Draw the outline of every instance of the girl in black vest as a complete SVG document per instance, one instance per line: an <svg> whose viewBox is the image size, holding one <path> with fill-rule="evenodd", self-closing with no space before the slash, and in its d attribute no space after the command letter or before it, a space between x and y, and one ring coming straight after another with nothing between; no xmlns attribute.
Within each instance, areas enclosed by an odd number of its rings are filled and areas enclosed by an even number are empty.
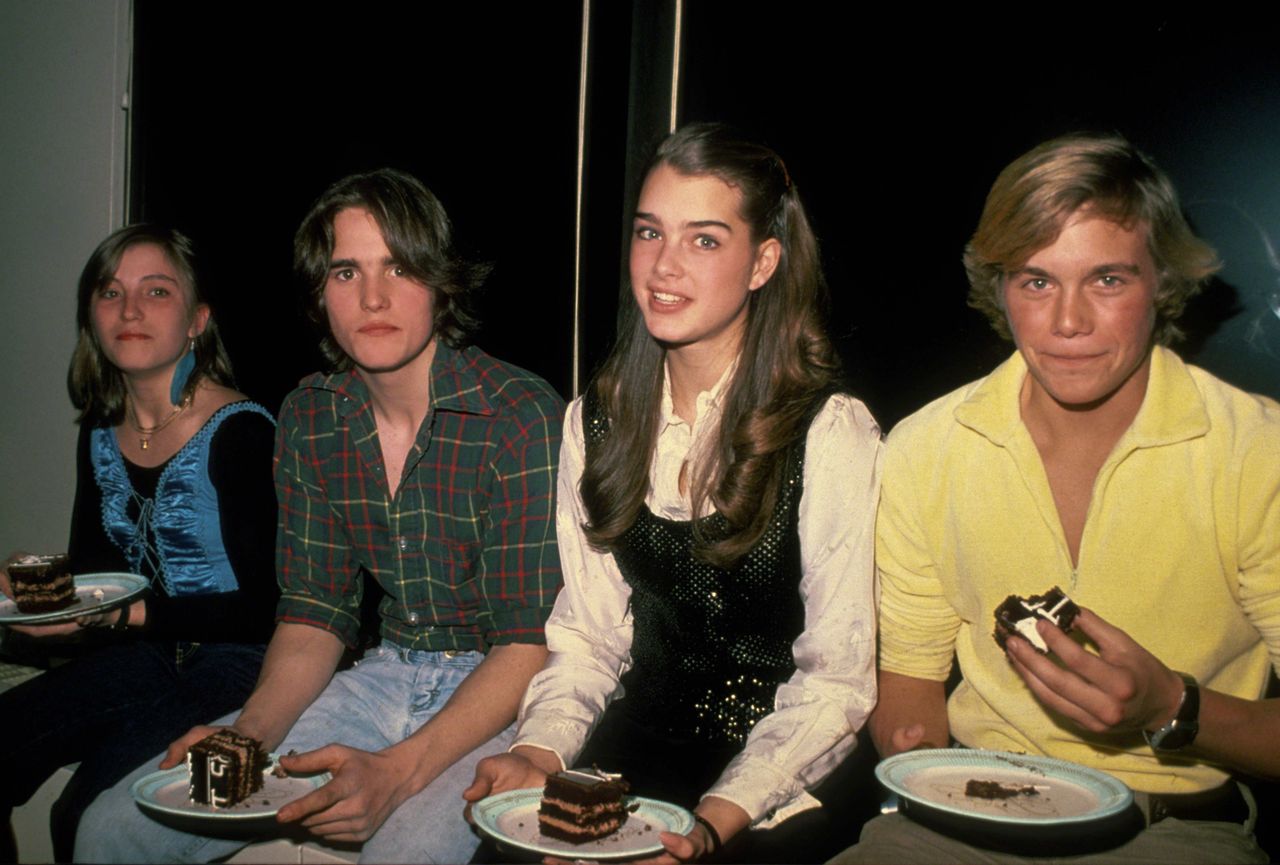
<svg viewBox="0 0 1280 865"><path fill-rule="evenodd" d="M787 819L820 804L809 793L841 761L874 703L873 522L878 490L879 431L863 405L838 390L838 361L821 323L825 294L816 241L787 168L774 152L716 124L696 124L668 136L650 164L634 216L628 289L617 343L602 370L568 415L560 466L557 528L566 582L546 631L552 659L529 687L513 752L483 762L467 798L541 784L546 773L578 765L622 772L635 793L693 808L698 822L687 835L662 835L666 863L713 857L739 861L777 856L801 862L800 832L783 845L761 843L798 824Z"/></svg>

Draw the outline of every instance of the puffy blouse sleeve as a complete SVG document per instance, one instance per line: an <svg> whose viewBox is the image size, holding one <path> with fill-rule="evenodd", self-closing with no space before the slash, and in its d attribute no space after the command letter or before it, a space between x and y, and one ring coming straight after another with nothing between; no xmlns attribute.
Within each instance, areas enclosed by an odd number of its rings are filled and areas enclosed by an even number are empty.
<svg viewBox="0 0 1280 865"><path fill-rule="evenodd" d="M560 455L557 488L556 529L565 583L545 628L550 657L544 669L533 678L523 701L514 745L529 745L553 751L567 767L577 757L610 701L621 694L619 679L630 666L632 620L627 608L630 592L610 553L591 549L581 527L587 521L579 490L585 459L582 399L573 402L567 416Z"/></svg>

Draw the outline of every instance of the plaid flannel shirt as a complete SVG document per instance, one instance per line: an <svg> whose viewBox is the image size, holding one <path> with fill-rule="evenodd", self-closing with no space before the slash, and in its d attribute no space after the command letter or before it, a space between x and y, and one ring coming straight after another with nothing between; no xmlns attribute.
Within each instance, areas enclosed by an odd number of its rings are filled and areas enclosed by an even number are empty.
<svg viewBox="0 0 1280 865"><path fill-rule="evenodd" d="M399 492L389 492L369 394L358 372L311 376L286 398L280 417L275 473L280 519L277 551L281 598L276 621L323 627L353 647L358 635L363 569L388 593L380 605L382 638L398 646L418 650L485 650L494 644L544 642L543 627L561 584L554 515L554 493L564 402L545 381L472 348L457 351L439 343L431 370L431 405L408 456Z"/></svg>

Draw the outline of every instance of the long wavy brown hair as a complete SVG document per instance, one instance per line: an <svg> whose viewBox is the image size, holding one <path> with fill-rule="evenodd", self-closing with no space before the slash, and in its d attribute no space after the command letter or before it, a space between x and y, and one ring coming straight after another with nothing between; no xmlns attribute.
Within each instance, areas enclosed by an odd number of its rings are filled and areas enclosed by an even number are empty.
<svg viewBox="0 0 1280 865"><path fill-rule="evenodd" d="M840 366L824 327L828 298L817 243L797 191L779 155L724 125L702 123L685 126L661 142L645 173L663 164L688 176L715 176L740 192L740 214L750 227L754 244L776 238L783 252L773 276L748 300L748 317L736 369L726 388L716 445L691 473L693 514L706 514L709 500L728 526L714 534L695 519L695 557L720 567L730 567L752 548L765 529L777 501L790 447L805 435L814 400L831 390ZM580 489L588 520L583 531L596 549L613 549L644 507L660 414L666 350L650 335L628 285L621 292L618 336L612 352L591 385L610 423L610 433L588 458Z"/></svg>

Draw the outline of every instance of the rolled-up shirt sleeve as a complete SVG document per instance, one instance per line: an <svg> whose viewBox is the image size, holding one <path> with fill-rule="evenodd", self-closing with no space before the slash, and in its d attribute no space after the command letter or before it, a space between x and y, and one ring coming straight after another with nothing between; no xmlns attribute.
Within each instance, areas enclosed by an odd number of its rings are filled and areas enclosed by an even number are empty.
<svg viewBox="0 0 1280 865"><path fill-rule="evenodd" d="M330 503L314 462L314 448L307 445L315 436L315 408L305 409L290 399L281 410L275 460L275 481L278 505L277 572L281 592L276 621L312 626L331 632L349 647L355 647L359 635L361 586L358 564L340 522Z"/></svg>

